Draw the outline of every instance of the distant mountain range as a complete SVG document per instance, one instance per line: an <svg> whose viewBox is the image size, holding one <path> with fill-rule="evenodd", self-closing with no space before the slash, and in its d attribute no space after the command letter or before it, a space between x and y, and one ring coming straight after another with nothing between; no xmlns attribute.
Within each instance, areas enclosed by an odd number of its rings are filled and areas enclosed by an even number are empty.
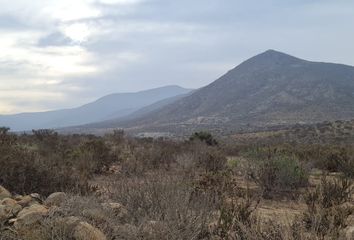
<svg viewBox="0 0 354 240"><path fill-rule="evenodd" d="M159 88L133 93L119 93L108 95L99 99L98 100L76 108L53 111L28 113L23 113L11 115L0 115L0 126L10 127L13 131L23 131L35 129L56 128L61 128L76 125L80 125L112 119L118 119L126 117L133 113L138 117L140 108L143 114L163 106L165 102L173 101L173 99L178 99L178 96L184 96L192 90L176 86L168 86ZM157 104L152 106L149 108L144 108L152 104Z"/></svg>
<svg viewBox="0 0 354 240"><path fill-rule="evenodd" d="M326 121L345 120L354 119L354 67L340 64L327 63L306 61L274 50L268 50L242 63L206 87L193 91L176 86L171 86L134 93L113 94L78 108L40 113L28 113L6 116L0 116L0 125L9 126L15 130L26 130L38 128L60 128L64 131L75 132L102 132L116 128L123 128L134 133L172 133L180 135L189 134L193 131L204 129L225 134L245 128L259 128L299 124L308 124Z"/></svg>
<svg viewBox="0 0 354 240"><path fill-rule="evenodd" d="M242 63L211 84L167 105L125 121L121 119L83 126L87 129L103 129L121 127L139 132L143 131L158 132L190 132L197 129L222 129L226 131L239 128L243 126L263 126L286 125L350 119L354 118L354 67L340 64L313 62L304 60L273 50L269 50Z"/></svg>

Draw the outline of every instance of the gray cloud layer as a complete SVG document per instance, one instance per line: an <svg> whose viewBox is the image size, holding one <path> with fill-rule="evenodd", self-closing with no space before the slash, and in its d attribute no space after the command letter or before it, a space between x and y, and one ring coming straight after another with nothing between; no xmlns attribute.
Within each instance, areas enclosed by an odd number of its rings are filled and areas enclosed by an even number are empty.
<svg viewBox="0 0 354 240"><path fill-rule="evenodd" d="M354 2L350 0L335 1L327 0L257 0L79 0L20 0L14 1L0 0L0 31L0 113L44 110L78 105L111 92L133 91L171 84L176 84L191 88L196 88L207 84L247 58L270 48L275 49L308 59L344 63L354 65L353 55L354 51L354 31L352 27L354 23Z"/></svg>

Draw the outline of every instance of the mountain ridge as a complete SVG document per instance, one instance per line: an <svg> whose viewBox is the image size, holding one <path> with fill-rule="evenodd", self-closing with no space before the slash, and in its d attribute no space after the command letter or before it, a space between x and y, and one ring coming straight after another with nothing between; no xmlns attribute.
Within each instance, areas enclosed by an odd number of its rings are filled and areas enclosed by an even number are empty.
<svg viewBox="0 0 354 240"><path fill-rule="evenodd" d="M0 126L6 126L15 131L22 131L43 128L54 128L67 127L73 125L87 124L93 122L102 121L113 118L118 118L129 115L141 108L162 100L192 91L175 85L170 85L168 86L130 93L116 93L107 95L94 101L75 108L70 108L51 111L28 113L22 113L10 115L0 115Z"/></svg>
<svg viewBox="0 0 354 240"><path fill-rule="evenodd" d="M220 126L234 129L242 125L253 125L258 126L267 125L307 123L337 120L344 120L354 118L354 67L347 65L308 61L274 50L268 50L243 62L212 83L196 91L192 94L158 110L131 121L127 122L118 121L102 127L120 127L147 130L171 129L176 128L182 129L206 127L211 128Z"/></svg>

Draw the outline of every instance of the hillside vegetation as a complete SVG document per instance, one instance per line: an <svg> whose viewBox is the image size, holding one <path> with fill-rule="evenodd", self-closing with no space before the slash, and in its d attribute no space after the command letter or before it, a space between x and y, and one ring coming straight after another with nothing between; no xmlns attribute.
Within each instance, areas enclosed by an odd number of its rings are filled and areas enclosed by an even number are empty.
<svg viewBox="0 0 354 240"><path fill-rule="evenodd" d="M289 239L353 239L354 229L353 187L354 167L354 142L314 142L305 144L300 142L289 144L261 138L257 144L240 142L233 138L217 138L206 132L199 132L184 140L141 138L126 136L123 131L117 130L102 137L90 135L60 135L51 130L37 130L32 134L14 135L2 127L0 134L0 240L47 240L62 240L147 239Z"/></svg>

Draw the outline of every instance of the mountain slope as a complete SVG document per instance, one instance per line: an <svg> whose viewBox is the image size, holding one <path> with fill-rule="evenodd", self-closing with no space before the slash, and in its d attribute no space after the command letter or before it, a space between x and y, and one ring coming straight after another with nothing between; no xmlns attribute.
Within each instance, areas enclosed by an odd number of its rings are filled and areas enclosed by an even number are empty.
<svg viewBox="0 0 354 240"><path fill-rule="evenodd" d="M194 127L215 127L236 128L243 125L265 126L269 125L319 122L328 120L347 119L354 118L354 67L339 64L312 62L304 60L273 50L269 50L242 63L211 84L178 101L160 109L129 122L114 121L104 127L118 127L160 130Z"/></svg>
<svg viewBox="0 0 354 240"><path fill-rule="evenodd" d="M78 125L107 120L113 118L117 119L118 118L124 117L144 107L159 101L187 93L191 90L175 86L167 86L159 88L133 93L120 93L108 95L90 103L77 108L35 113L25 113L10 115L0 115L0 126L6 126L16 131L21 131L42 128L56 128L74 125Z"/></svg>

